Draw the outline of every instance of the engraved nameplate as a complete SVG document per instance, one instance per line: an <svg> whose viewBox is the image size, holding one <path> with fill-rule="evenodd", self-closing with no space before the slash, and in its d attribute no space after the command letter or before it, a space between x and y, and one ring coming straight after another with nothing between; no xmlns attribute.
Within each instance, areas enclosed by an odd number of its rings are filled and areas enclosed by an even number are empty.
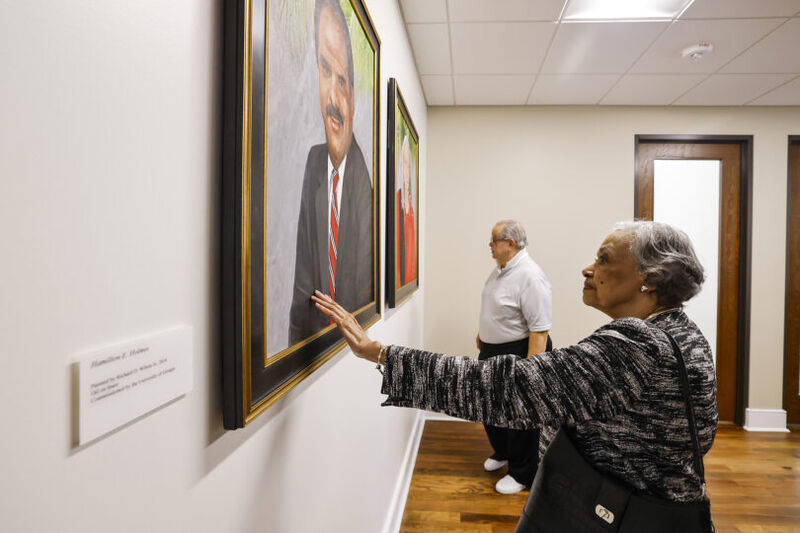
<svg viewBox="0 0 800 533"><path fill-rule="evenodd" d="M184 326L112 346L79 356L79 443L84 444L190 391L193 385L192 327Z"/></svg>

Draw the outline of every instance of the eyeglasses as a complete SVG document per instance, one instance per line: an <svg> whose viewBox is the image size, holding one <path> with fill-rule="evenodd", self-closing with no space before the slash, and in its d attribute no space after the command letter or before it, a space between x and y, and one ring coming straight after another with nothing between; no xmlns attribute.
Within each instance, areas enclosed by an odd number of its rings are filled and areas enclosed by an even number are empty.
<svg viewBox="0 0 800 533"><path fill-rule="evenodd" d="M502 238L495 238L493 237L489 242L490 245L494 244L498 242L505 241L509 241L512 239Z"/></svg>

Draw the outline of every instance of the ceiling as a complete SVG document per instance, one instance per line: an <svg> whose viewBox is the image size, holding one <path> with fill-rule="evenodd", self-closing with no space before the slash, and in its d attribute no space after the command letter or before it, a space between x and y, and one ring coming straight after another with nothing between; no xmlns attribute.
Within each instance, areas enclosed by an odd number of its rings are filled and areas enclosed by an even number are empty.
<svg viewBox="0 0 800 533"><path fill-rule="evenodd" d="M428 105L727 105L800 105L800 0L696 0L677 18L660 21L590 22L563 22L562 17L574 0L400 0L401 10ZM682 57L680 51L699 42L711 42L715 49L696 62Z"/></svg>

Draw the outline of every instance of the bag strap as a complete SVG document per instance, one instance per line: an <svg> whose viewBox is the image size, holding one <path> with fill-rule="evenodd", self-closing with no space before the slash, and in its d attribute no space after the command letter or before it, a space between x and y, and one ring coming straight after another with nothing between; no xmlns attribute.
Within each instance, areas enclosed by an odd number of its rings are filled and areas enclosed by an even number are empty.
<svg viewBox="0 0 800 533"><path fill-rule="evenodd" d="M662 329L671 342L678 364L682 390L684 395L687 414L693 446L695 467L700 477L702 484L703 497L706 498L706 484L702 457L696 425L693 402L690 392L689 385L688 374L681 350L674 338L667 332Z"/></svg>

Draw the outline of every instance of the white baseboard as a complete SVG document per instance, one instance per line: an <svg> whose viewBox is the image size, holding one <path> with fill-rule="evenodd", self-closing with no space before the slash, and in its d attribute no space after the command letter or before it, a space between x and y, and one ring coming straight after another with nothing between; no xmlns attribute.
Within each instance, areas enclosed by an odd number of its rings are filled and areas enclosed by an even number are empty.
<svg viewBox="0 0 800 533"><path fill-rule="evenodd" d="M787 414L785 410L779 409L756 409L746 408L744 429L748 431L759 432L789 432L787 425Z"/></svg>
<svg viewBox="0 0 800 533"><path fill-rule="evenodd" d="M399 473L381 533L398 533L401 525L405 506L409 490L421 438L424 429L425 417L425 412L417 411L413 428L411 432Z"/></svg>
<svg viewBox="0 0 800 533"><path fill-rule="evenodd" d="M441 413L433 412L429 411L425 411L424 413L425 420L449 421L464 422L464 420L459 418L454 417Z"/></svg>

